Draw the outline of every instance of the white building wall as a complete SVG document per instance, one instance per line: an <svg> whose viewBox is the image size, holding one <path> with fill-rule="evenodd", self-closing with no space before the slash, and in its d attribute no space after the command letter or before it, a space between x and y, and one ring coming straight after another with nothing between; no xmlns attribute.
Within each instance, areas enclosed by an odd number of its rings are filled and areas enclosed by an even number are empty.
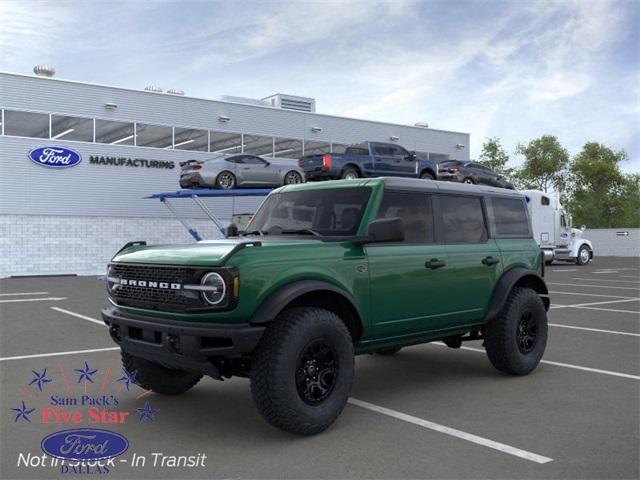
<svg viewBox="0 0 640 480"><path fill-rule="evenodd" d="M594 250L594 257L605 256L634 257L640 257L640 229L634 228L620 228L616 229L589 229L585 230L584 237L592 242ZM625 231L629 235L624 235Z"/></svg>

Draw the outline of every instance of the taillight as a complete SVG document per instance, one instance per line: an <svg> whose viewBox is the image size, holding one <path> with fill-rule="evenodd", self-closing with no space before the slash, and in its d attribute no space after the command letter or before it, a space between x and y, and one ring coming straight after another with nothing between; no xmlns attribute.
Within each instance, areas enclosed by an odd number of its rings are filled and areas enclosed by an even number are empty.
<svg viewBox="0 0 640 480"><path fill-rule="evenodd" d="M332 159L330 154L324 154L322 158L323 163L322 168L324 170L329 170L331 167L331 161Z"/></svg>
<svg viewBox="0 0 640 480"><path fill-rule="evenodd" d="M301 159L298 159L297 162L297 166L300 167L301 167Z"/></svg>
<svg viewBox="0 0 640 480"><path fill-rule="evenodd" d="M196 165L190 168L193 170L199 170L203 167L200 165Z"/></svg>
<svg viewBox="0 0 640 480"><path fill-rule="evenodd" d="M449 168L448 171L450 173L455 173L459 171L461 169L457 168Z"/></svg>

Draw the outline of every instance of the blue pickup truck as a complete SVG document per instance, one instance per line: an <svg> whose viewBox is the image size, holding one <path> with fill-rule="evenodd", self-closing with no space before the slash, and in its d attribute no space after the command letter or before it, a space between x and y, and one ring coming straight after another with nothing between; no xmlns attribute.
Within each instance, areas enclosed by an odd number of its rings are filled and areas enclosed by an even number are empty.
<svg viewBox="0 0 640 480"><path fill-rule="evenodd" d="M299 159L298 164L305 173L306 181L338 179L352 179L364 177L373 177L388 176L436 179L438 171L436 163L414 152L410 152L396 144L373 142L366 142L348 146L343 154L329 153L305 156Z"/></svg>

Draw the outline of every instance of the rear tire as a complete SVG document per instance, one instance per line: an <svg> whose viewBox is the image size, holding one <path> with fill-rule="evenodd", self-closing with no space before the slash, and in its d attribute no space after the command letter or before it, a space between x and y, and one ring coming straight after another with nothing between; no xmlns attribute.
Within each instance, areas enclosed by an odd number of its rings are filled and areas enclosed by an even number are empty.
<svg viewBox="0 0 640 480"><path fill-rule="evenodd" d="M342 171L341 178L344 179L356 179L360 177L358 170L352 167L347 167Z"/></svg>
<svg viewBox="0 0 640 480"><path fill-rule="evenodd" d="M352 386L354 371L354 352L352 338L343 321L334 313L324 309L312 307L298 307L283 311L267 328L254 353L250 376L252 396L259 412L268 423L282 430L301 435L313 435L321 432L330 426L340 414L345 406Z"/></svg>
<svg viewBox="0 0 640 480"><path fill-rule="evenodd" d="M500 371L513 375L524 375L530 373L539 363L545 350L547 339L547 317L544 305L538 294L534 290L527 288L514 287L501 313L486 325L484 331L486 352L493 366Z"/></svg>
<svg viewBox="0 0 640 480"><path fill-rule="evenodd" d="M197 384L202 377L199 373L170 369L151 361L134 356L126 352L121 350L122 363L127 372L135 373L138 385L145 389L153 391L160 394L173 395L181 394L187 391Z"/></svg>
<svg viewBox="0 0 640 480"><path fill-rule="evenodd" d="M463 183L468 184L475 184L474 180L470 177L467 177L463 179Z"/></svg>
<svg viewBox="0 0 640 480"><path fill-rule="evenodd" d="M284 185L298 184L303 183L303 179L301 174L299 172L295 171L288 171L284 177Z"/></svg>
<svg viewBox="0 0 640 480"><path fill-rule="evenodd" d="M222 171L216 178L216 188L227 190L235 188L236 184L236 179L232 172L226 171Z"/></svg>

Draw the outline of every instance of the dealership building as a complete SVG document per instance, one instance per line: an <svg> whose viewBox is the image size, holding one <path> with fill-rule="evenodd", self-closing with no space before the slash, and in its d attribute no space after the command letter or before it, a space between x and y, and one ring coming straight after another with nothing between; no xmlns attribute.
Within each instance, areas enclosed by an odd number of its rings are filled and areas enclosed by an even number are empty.
<svg viewBox="0 0 640 480"><path fill-rule="evenodd" d="M327 152L343 152L346 145L366 140L397 143L407 149L426 154L436 161L448 158L467 160L469 156L469 134L432 129L423 124L411 126L361 120L315 113L315 99L281 94L261 99L230 97L207 99L189 97L179 90L163 91L156 87L135 90L52 78L53 70L46 67L35 67L36 76L0 73L0 252L0 276L67 274L101 274L111 256L127 241L145 240L149 243L181 243L193 241L184 228L159 201L143 198L155 193L178 190L179 162L192 159L205 160L219 154L247 153L291 159L292 164L302 155ZM254 212L261 201L260 196L206 200L206 206L227 223L233 214ZM178 211L207 238L219 237L217 229L191 201L174 202ZM74 151L74 162L66 168L49 168L33 160L33 152L51 152L56 150Z"/></svg>

